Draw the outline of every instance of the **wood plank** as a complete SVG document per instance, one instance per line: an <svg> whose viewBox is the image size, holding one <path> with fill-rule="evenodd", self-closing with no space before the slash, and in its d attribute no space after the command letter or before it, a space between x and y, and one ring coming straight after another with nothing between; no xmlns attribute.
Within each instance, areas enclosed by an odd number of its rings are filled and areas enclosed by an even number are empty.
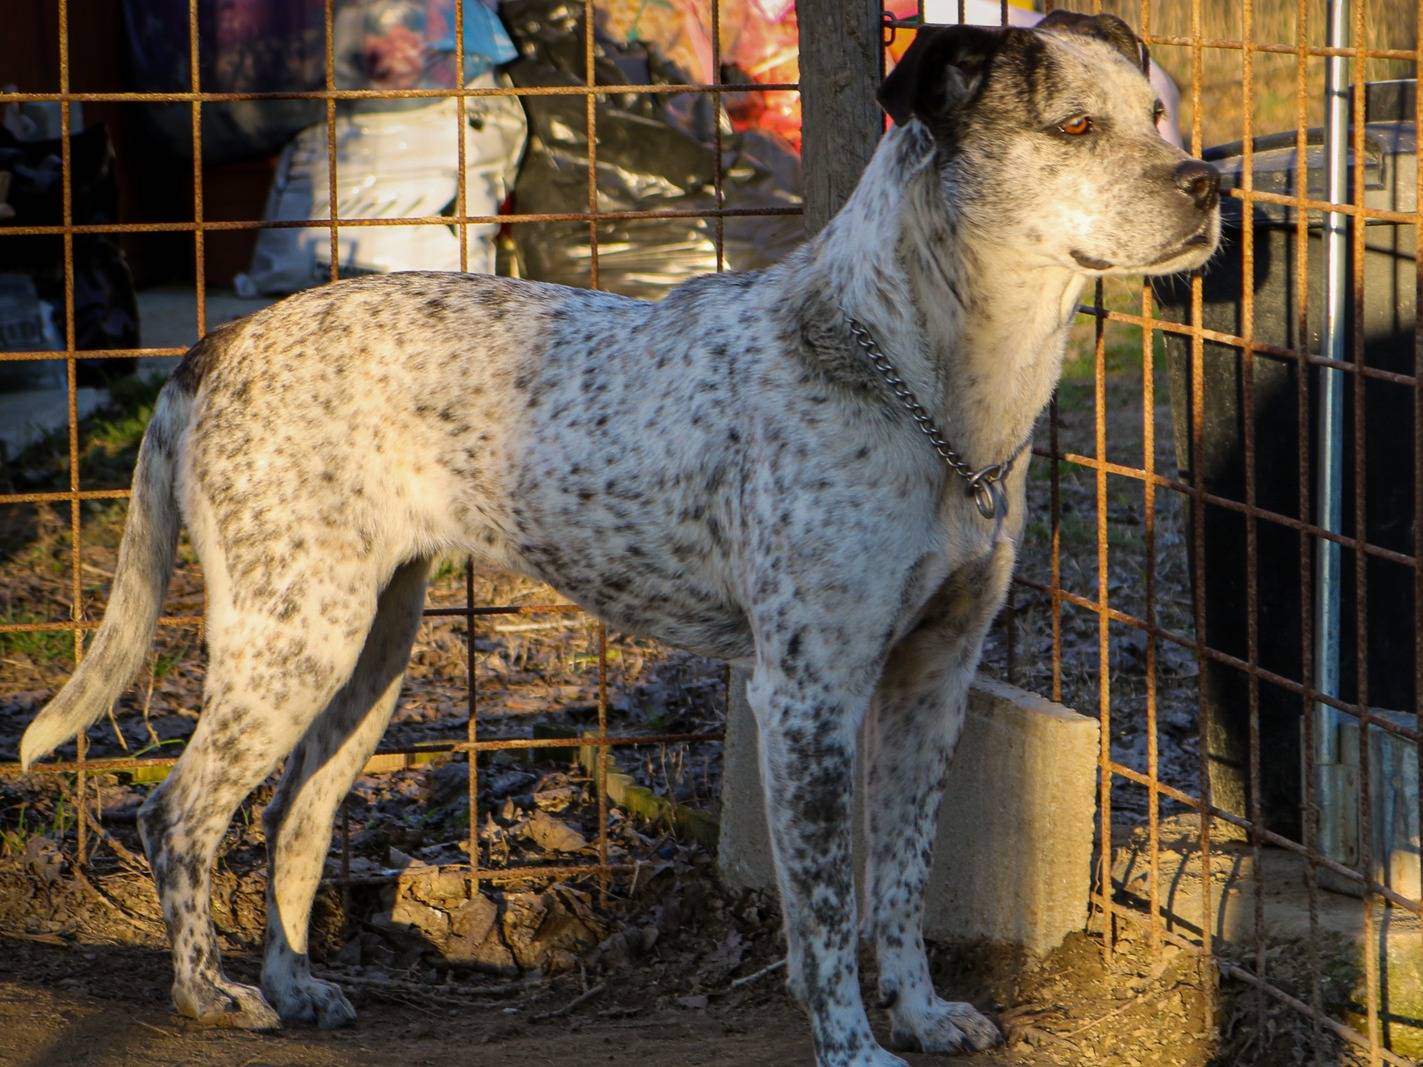
<svg viewBox="0 0 1423 1067"><path fill-rule="evenodd" d="M808 236L818 232L850 196L883 131L883 114L875 98L881 71L881 6L879 0L799 0L797 7L800 38L800 77L803 125L802 153L805 220Z"/></svg>

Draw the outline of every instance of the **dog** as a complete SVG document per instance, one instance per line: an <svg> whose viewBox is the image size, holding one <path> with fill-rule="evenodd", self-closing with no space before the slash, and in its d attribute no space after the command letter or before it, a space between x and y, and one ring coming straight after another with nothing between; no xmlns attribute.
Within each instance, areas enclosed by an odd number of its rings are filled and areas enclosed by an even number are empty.
<svg viewBox="0 0 1423 1067"><path fill-rule="evenodd" d="M338 806L388 724L420 616L430 559L451 550L546 582L610 624L747 666L787 941L789 987L806 1010L822 1067L902 1065L873 1036L859 986L851 845L852 759L864 723L869 849L864 933L878 952L878 992L894 1047L931 1052L982 1049L1000 1040L994 1024L973 1008L935 995L922 937L923 898L940 798L987 627L1003 601L1024 519L1025 444L1054 387L1083 284L1104 275L1190 271L1206 261L1219 239L1218 176L1158 136L1161 107L1143 73L1145 47L1120 19L1056 13L1035 29L925 28L878 93L893 121L849 201L823 232L772 269L689 280L657 302L489 276L421 273L361 277L301 293L210 334L191 349L163 389L141 447L109 605L84 662L23 735L26 767L96 720L144 662L184 521L205 570L209 661L200 722L174 769L143 805L139 823L172 941L176 1010L204 1022L264 1029L290 1020L339 1027L356 1016L344 994L309 970L307 924ZM261 989L225 977L210 920L209 869L234 808L285 759L285 773L263 816L271 865Z"/></svg>

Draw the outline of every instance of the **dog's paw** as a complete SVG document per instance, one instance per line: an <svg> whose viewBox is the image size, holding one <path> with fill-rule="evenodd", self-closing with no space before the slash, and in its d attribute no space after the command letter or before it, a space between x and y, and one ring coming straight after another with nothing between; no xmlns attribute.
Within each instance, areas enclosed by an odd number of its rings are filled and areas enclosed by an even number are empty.
<svg viewBox="0 0 1423 1067"><path fill-rule="evenodd" d="M870 1052L869 1058L855 1061L857 1065L864 1067L909 1067L906 1061L885 1049L877 1047Z"/></svg>
<svg viewBox="0 0 1423 1067"><path fill-rule="evenodd" d="M334 1029L355 1024L356 1011L338 985L308 976L281 984L264 982L264 990L284 1022L311 1024L323 1029Z"/></svg>
<svg viewBox="0 0 1423 1067"><path fill-rule="evenodd" d="M224 980L215 984L194 982L174 985L172 992L174 1005L179 1014L189 1017L206 1026L255 1030L273 1030L281 1028L281 1019L257 988Z"/></svg>
<svg viewBox="0 0 1423 1067"><path fill-rule="evenodd" d="M816 1067L910 1067L904 1060L882 1047L871 1032L866 1019L863 1026L856 1026L837 1032L816 1027Z"/></svg>
<svg viewBox="0 0 1423 1067"><path fill-rule="evenodd" d="M891 1012L891 1047L906 1051L921 1051L927 1053L948 1053L978 1051L994 1047L1003 1040L997 1026L966 1002L949 1002L935 998L928 1008L912 1015Z"/></svg>
<svg viewBox="0 0 1423 1067"><path fill-rule="evenodd" d="M821 1053L816 1059L817 1067L909 1067L906 1061L876 1044L872 1043L849 1054L831 1054Z"/></svg>

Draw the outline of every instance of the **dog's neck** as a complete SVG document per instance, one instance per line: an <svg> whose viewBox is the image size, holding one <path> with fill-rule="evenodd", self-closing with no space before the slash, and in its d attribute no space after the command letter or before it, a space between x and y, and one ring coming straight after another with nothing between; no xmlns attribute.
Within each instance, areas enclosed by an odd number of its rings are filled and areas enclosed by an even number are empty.
<svg viewBox="0 0 1423 1067"><path fill-rule="evenodd" d="M948 441L975 467L1003 461L1023 443L1058 381L1068 329L1085 279L1075 271L1028 261L1021 251L995 245L990 234L974 233L953 213L932 163L933 146L926 132L916 124L887 133L849 202L806 250L801 281L825 294L865 325L937 422Z"/></svg>

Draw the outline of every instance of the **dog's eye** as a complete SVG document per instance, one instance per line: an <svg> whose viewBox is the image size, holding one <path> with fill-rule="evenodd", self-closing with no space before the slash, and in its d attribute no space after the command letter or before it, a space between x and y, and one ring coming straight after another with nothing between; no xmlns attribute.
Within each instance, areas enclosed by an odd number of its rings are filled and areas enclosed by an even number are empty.
<svg viewBox="0 0 1423 1067"><path fill-rule="evenodd" d="M1158 125L1165 116L1166 110L1161 100L1156 100L1153 106L1152 119L1154 124Z"/></svg>
<svg viewBox="0 0 1423 1067"><path fill-rule="evenodd" d="M1083 115L1079 115L1060 124L1059 128L1062 132L1071 136L1079 136L1087 134L1093 127L1093 123L1090 117Z"/></svg>

